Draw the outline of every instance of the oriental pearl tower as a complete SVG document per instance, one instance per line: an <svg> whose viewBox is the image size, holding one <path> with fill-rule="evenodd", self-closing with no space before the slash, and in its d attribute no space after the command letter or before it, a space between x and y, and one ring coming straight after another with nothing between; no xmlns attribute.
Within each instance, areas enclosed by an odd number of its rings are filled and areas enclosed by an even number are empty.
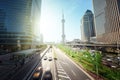
<svg viewBox="0 0 120 80"><path fill-rule="evenodd" d="M65 32L64 27L65 19L64 18L64 14L62 12L62 21L61 19L62 25L62 44L65 44L65 35L64 30Z"/></svg>

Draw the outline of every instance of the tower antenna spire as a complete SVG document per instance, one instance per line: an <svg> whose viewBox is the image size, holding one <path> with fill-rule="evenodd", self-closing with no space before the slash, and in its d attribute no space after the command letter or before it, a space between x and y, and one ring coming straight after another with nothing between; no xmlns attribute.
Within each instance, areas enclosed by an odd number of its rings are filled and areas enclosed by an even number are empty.
<svg viewBox="0 0 120 80"><path fill-rule="evenodd" d="M64 12L62 8L62 19L64 19Z"/></svg>

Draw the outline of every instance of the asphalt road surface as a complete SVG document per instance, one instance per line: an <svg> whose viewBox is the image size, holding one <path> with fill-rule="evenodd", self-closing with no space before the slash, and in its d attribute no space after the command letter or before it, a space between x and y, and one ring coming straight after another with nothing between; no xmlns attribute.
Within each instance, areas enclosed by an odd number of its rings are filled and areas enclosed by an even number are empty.
<svg viewBox="0 0 120 80"><path fill-rule="evenodd" d="M71 60L69 59L71 58L69 58L61 51L57 48L54 48L55 51L57 55L56 65L57 69L57 74L58 72L57 76L58 74L58 79L61 80L92 80L92 78L90 78L90 76L86 74L85 73L84 71Z"/></svg>
<svg viewBox="0 0 120 80"><path fill-rule="evenodd" d="M33 59L32 59L27 63L21 67L20 67L18 71L16 71L14 75L10 75L12 76L9 78L9 80L33 80L32 75L34 72L35 68L42 66L42 65L41 61L42 63L41 57L42 59L41 55L42 57L46 52L48 49L48 48L43 52L41 53L39 52L34 55ZM7 80L8 80L8 79L4 79ZM39 55L39 53L40 53L40 54Z"/></svg>
<svg viewBox="0 0 120 80"><path fill-rule="evenodd" d="M54 77L55 73L55 69L53 57L53 53L52 48L48 50L48 51L44 56L41 62L42 62L43 74L44 72L47 68L51 68L50 69L52 73L52 76L53 80L55 80L55 75ZM51 60L49 60L49 57L51 57ZM46 57L47 57L47 59L43 59Z"/></svg>
<svg viewBox="0 0 120 80"><path fill-rule="evenodd" d="M92 80L92 77L91 79L89 75L88 75L79 67L70 59L61 51L57 48L54 47L54 49L52 48L49 49L42 58L43 59L39 60L40 58L39 56L41 55L36 55L36 56L29 65L25 68L18 73L20 74L16 74L17 76L13 78L9 79L12 80L23 80L22 78L27 75L24 74L27 73L29 70L29 68L27 68L33 66L33 63L37 63L36 62L40 64L37 66L42 66L43 70L43 74L44 72L47 68L51 68L50 69L52 73L52 79L55 80ZM54 60L54 50L57 56L57 60ZM49 57L51 57L51 60L49 60ZM28 80L32 80L32 76L31 78ZM47 57L47 59L44 58Z"/></svg>
<svg viewBox="0 0 120 80"><path fill-rule="evenodd" d="M28 74L32 67L36 65L36 63L37 65L39 61L40 62L40 55L38 54L36 54L34 58L29 62L27 63L23 66L13 75L12 76L12 77L8 79L10 80L23 80L24 78L24 76L25 78L27 74ZM41 63L39 63L39 64L40 64Z"/></svg>

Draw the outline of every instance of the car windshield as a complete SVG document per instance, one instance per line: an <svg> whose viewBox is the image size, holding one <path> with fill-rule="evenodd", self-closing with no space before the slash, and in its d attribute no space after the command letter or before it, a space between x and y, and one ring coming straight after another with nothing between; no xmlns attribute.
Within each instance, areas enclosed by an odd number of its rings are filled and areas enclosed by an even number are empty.
<svg viewBox="0 0 120 80"><path fill-rule="evenodd" d="M0 80L44 80L44 76L48 80L120 80L120 0L0 0Z"/></svg>

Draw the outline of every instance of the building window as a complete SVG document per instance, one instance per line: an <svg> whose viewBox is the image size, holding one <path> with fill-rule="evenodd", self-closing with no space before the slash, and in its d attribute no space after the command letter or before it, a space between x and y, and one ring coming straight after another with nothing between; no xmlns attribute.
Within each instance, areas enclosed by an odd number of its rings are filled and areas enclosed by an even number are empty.
<svg viewBox="0 0 120 80"><path fill-rule="evenodd" d="M117 0L118 7L119 13L120 15L120 0Z"/></svg>

